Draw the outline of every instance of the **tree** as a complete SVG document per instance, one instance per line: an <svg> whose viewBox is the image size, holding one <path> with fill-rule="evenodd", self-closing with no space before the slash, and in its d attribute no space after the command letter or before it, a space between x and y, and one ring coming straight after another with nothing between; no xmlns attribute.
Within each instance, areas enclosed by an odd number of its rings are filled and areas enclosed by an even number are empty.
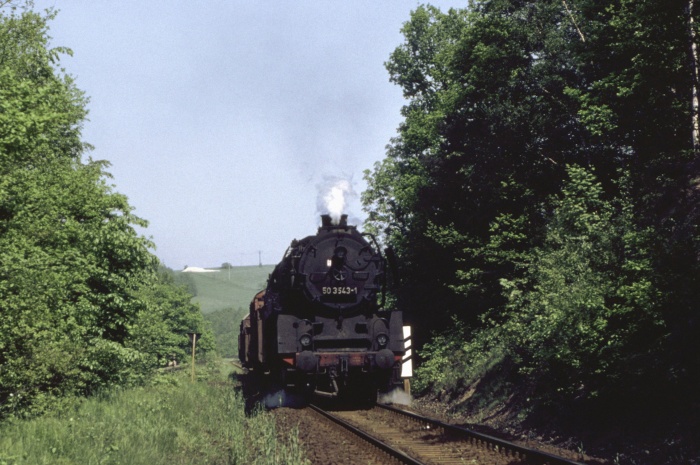
<svg viewBox="0 0 700 465"><path fill-rule="evenodd" d="M126 197L113 191L105 171L108 161L82 160L90 146L81 141L81 129L86 113L86 99L71 78L56 69L61 54L70 50L49 47L48 24L54 13L43 16L26 8L8 13L0 9L0 416L35 414L47 409L60 396L89 393L111 384L135 382L146 376L166 352L183 347L183 326L203 332L203 322L197 308L185 303L186 297L157 275L158 260L151 252L152 242L136 233L135 227L148 224L134 215Z"/></svg>
<svg viewBox="0 0 700 465"><path fill-rule="evenodd" d="M186 360L191 352L191 343L187 334L193 332L203 334L197 343L197 349L201 354L215 350L214 334L205 323L204 317L198 305L191 303L192 295L184 284L176 285L172 270L160 266L158 271L142 283L137 294L140 301L147 305L139 314L132 328L126 345L149 355L154 359L154 363L163 366L173 355L179 360Z"/></svg>
<svg viewBox="0 0 700 465"><path fill-rule="evenodd" d="M409 101L402 111L406 118L388 151L387 159L366 175L369 187L363 198L370 222L378 230L388 230L386 241L396 248L408 285L398 292L406 294L402 302L417 319L427 307L436 307L443 318L435 318L435 311L420 326L448 323L450 312L469 320L491 307L504 305L498 280L517 272L527 250L541 240L542 203L561 186L565 162L576 161L574 148L583 143L582 128L570 118L576 103L564 90L577 84L579 77L563 47L572 34L568 27L551 28L548 23L568 24L557 2L539 2L510 8L507 2L483 2L469 11L450 10L446 15L431 7L418 7L403 30L407 40L392 55L387 65L392 81L402 86Z"/></svg>
<svg viewBox="0 0 700 465"><path fill-rule="evenodd" d="M698 164L692 136L697 109L692 102L697 87L696 8L688 1L669 5L651 1L538 1L488 0L444 13L433 7L419 7L403 27L405 39L386 63L393 82L401 86L407 99L399 132L388 148L386 158L365 174L369 186L363 197L369 225L398 253L402 279L395 291L396 302L423 331L449 329L454 314L467 325L461 333L471 338L453 373L500 359L543 378L558 370L585 380L585 397L608 390L617 381L629 387L641 378L663 380L666 388L691 390L700 380L697 305L699 299ZM422 355L443 357L433 343ZM454 342L454 330L445 337Z"/></svg>

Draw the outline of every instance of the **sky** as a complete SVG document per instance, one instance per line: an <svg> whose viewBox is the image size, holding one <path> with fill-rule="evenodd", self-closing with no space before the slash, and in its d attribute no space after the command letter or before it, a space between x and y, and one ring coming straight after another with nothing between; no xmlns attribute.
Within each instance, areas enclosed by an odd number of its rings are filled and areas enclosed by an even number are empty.
<svg viewBox="0 0 700 465"><path fill-rule="evenodd" d="M60 64L90 99L82 138L96 148L88 155L95 160L109 160L114 190L127 196L136 215L149 221L149 227L139 231L157 244L154 252L167 267L178 270L186 266L217 267L226 262L236 266L278 263L292 239L314 234L319 226L324 194L332 183L340 181L351 223L360 226L365 217L358 197L366 185L362 173L382 159L402 119L399 111L406 102L399 87L391 83L384 65L393 50L404 41L400 30L420 2L393 0L214 0L200 1L168 0L35 0L35 9L55 8L60 12L49 24L50 45L72 48L73 56L63 56ZM463 7L468 1L439 0L429 2L445 11L452 7Z"/></svg>

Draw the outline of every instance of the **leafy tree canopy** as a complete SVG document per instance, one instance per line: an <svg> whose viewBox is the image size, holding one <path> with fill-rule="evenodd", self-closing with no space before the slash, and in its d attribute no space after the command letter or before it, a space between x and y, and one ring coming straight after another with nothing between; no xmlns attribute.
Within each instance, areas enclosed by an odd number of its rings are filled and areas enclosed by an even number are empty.
<svg viewBox="0 0 700 465"><path fill-rule="evenodd" d="M697 315L700 244L698 240L698 157L692 128L697 127L697 9L694 1L663 4L649 0L602 2L488 0L470 3L467 9L444 12L428 5L417 8L403 29L405 39L386 63L392 81L401 87L407 100L398 134L389 145L386 158L364 173L369 187L362 196L369 224L397 254L401 280L394 289L395 305L407 311L420 340L427 341L432 330L442 334L426 347L422 387L429 387L438 371L445 386L464 386L487 371L507 366L510 373L532 374L533 386L552 386L551 379L580 379L579 392L562 388L562 401L612 393L615 380L628 387L646 375L676 388L693 386L700 376L697 357L700 332Z"/></svg>
<svg viewBox="0 0 700 465"><path fill-rule="evenodd" d="M43 411L60 396L89 393L109 384L138 381L171 352L183 352L187 346L186 330L204 331L199 309L189 304L188 295L174 287L168 278L158 271L158 261L151 251L153 244L135 231L135 226L145 227L147 223L134 215L125 195L114 192L107 182L106 161L83 160L90 147L81 140L81 128L87 114L87 100L71 78L58 68L60 56L70 50L49 47L48 23L56 13L37 14L29 4L23 8L0 7L0 415L23 415ZM212 349L211 339L203 348Z"/></svg>

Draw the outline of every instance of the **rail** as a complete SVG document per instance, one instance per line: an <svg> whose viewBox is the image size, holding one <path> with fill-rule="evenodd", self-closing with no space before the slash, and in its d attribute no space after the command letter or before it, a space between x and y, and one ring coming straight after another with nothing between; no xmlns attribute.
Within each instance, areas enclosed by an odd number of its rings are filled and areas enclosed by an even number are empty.
<svg viewBox="0 0 700 465"><path fill-rule="evenodd" d="M396 414L405 416L423 424L430 425L434 428L440 428L445 432L464 437L474 443L489 446L494 450L498 450L508 454L522 458L525 462L540 465L584 465L584 464L538 450L515 444L505 440L471 430L467 428L449 424L408 411L387 405L383 404L377 404L378 407L387 410Z"/></svg>

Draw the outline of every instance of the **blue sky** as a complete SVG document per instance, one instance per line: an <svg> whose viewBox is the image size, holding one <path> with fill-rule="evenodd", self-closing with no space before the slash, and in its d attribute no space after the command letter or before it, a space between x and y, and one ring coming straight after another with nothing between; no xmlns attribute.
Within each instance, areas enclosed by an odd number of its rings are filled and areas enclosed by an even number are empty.
<svg viewBox="0 0 700 465"><path fill-rule="evenodd" d="M318 193L330 178L348 180L357 195L344 210L357 224L364 218L358 198L365 185L361 173L385 156L385 149L401 121L400 110L404 102L399 88L390 83L384 64L403 38L399 30L419 3L411 1L259 0L202 1L166 0L113 1L43 0L34 2L37 9L53 7L60 11L50 26L52 45L72 48L74 57L65 56L60 63L90 98L88 119L83 130L84 140L96 146L91 158L110 160L115 190L127 196L137 215L151 223L142 233L156 242L156 255L173 270L189 266L213 267L227 261L235 265L257 264L260 250L264 264L277 263L292 240L314 233L319 223ZM430 2L442 9L464 6L467 0Z"/></svg>

